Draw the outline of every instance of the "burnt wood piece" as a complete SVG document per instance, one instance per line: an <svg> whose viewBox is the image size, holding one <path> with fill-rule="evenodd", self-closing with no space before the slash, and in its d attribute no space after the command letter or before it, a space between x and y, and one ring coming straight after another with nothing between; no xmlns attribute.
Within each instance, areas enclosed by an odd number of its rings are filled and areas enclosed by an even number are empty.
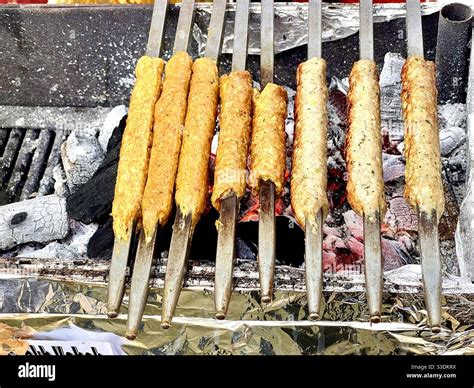
<svg viewBox="0 0 474 388"><path fill-rule="evenodd" d="M0 207L0 250L6 250L14 247L19 244L31 242L38 242L45 243L54 240L62 239L67 235L69 228L68 216L67 216L65 199L55 195L49 195L25 201L18 202Z"/></svg>

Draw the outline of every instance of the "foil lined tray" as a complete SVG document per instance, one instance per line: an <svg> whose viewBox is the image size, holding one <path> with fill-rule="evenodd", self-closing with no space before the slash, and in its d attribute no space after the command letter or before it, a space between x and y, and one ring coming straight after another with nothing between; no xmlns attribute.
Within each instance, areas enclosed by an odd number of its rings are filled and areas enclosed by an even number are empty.
<svg viewBox="0 0 474 388"><path fill-rule="evenodd" d="M145 313L141 331L136 341L128 341L121 337L126 329L126 301L123 313L113 320L106 318L106 285L38 278L8 279L10 295L7 299L11 302L15 296L15 306L9 306L10 311L23 311L23 313L1 314L1 323L21 330L14 332L14 338L20 341L24 338L34 338L39 335L55 339L54 334L59 329L81 328L90 333L97 332L112 333L116 335L108 338L108 342L119 345L126 354L198 354L295 355L299 354L354 355L366 354L372 355L435 354L463 355L474 354L474 329L471 324L474 311L474 295L457 295L445 296L447 308L443 313L445 330L436 335L423 328L426 318L423 297L418 293L384 294L382 324L372 325L366 321L365 298L363 293L345 292L325 292L326 305L322 320L316 323L304 320L306 313L306 301L304 293L296 291L277 291L275 301L263 310L260 305L257 291L234 292L227 320L221 321L213 319L213 295L208 289L192 287L183 290L172 328L167 331L160 329L161 289L153 289ZM12 342L19 347L15 350L10 340L7 351L26 352L26 347L17 342ZM0 294L0 301L6 302L5 295Z"/></svg>
<svg viewBox="0 0 474 388"><path fill-rule="evenodd" d="M356 279L350 274L340 274L336 282L326 278L324 296L324 313L320 322L308 322L303 270L289 267L277 267L276 280L280 286L275 295L274 301L263 308L259 300L257 269L254 262L246 262L237 273L236 284L226 321L214 320L214 303L212 290L213 264L191 265L177 308L172 328L168 330L160 329L161 295L165 268L162 261L155 269L156 274L145 311L141 329L136 341L127 341L122 336L126 329L128 298L124 299L120 316L114 320L106 317L107 283L108 261L42 260L0 259L1 276L0 281L0 322L16 329L2 349L6 352L27 352L27 347L22 345L22 338L47 337L54 340L58 329L81 328L93 338L95 333L112 333L116 335L106 340L128 354L384 354L474 354L474 286L455 276L447 277L443 284L443 331L435 336L426 326L427 317L419 279L415 270L410 284L406 284L407 275L399 272L411 270L408 265L387 275L383 300L382 323L373 326L367 322L368 315L362 278ZM62 341L65 331L60 331ZM14 350L12 343L19 347ZM403 282L399 284L400 275Z"/></svg>

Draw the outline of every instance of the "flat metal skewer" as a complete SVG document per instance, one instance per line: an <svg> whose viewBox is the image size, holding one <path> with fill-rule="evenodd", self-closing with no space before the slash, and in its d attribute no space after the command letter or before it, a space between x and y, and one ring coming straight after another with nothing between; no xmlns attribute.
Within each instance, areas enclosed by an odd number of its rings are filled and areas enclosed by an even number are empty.
<svg viewBox="0 0 474 388"><path fill-rule="evenodd" d="M259 200L260 204L259 219L258 242L258 258L260 285L260 293L262 303L269 303L272 298L276 252L275 187L273 182L263 180L260 184ZM274 0L261 0L261 7L261 89L263 90L266 85L273 82L274 70Z"/></svg>
<svg viewBox="0 0 474 388"><path fill-rule="evenodd" d="M107 314L109 318L113 318L117 317L123 297L125 288L125 281L127 270L127 264L129 259L132 243L132 239L135 233L135 222L127 236L126 240L114 239L114 243L112 257L109 271L108 294Z"/></svg>
<svg viewBox="0 0 474 388"><path fill-rule="evenodd" d="M126 337L129 339L135 339L140 325L147 300L149 288L149 283L153 260L157 243L156 238L160 227L157 225L151 239L147 241L144 231L140 232L137 251L131 281ZM194 0L182 0L173 52L187 51L189 44L189 39L193 22L194 8ZM161 42L163 37L153 33L154 42L149 42L148 48L159 54L160 50L156 42ZM158 12L164 12L164 8L160 7ZM154 30L163 32L163 28ZM159 18L164 22L164 16ZM154 12L157 6L155 1Z"/></svg>
<svg viewBox="0 0 474 388"><path fill-rule="evenodd" d="M320 313L323 284L323 227L322 210L320 210L314 219L305 219L305 274L308 304L309 320L318 320L320 317ZM310 0L308 6L308 59L316 57L322 58L322 0Z"/></svg>
<svg viewBox="0 0 474 388"><path fill-rule="evenodd" d="M163 296L163 303L161 321L161 327L166 330L170 327L172 318L177 304L184 280L184 277L186 272L193 233L192 222L192 214L183 215L178 208L173 226L173 231L167 263Z"/></svg>
<svg viewBox="0 0 474 388"><path fill-rule="evenodd" d="M173 53L188 51L189 44L192 27L194 20L194 10L195 0L183 0L180 4L180 11L177 26L174 44L173 49Z"/></svg>
<svg viewBox="0 0 474 388"><path fill-rule="evenodd" d="M232 279L234 259L236 254L235 247L236 232L239 203L236 194L232 192L221 201L215 269L215 284L214 286L216 319L224 319L227 313L232 291ZM236 5L232 63L232 71L242 71L246 69L248 37L249 0L238 0Z"/></svg>
<svg viewBox="0 0 474 388"><path fill-rule="evenodd" d="M184 282L194 229L192 224L193 214L182 214L181 209L178 208L176 213L166 270L161 321L161 327L165 329L169 328L179 297ZM206 46L205 56L217 61L220 53L226 8L227 4L226 0L214 0L208 34L208 40Z"/></svg>
<svg viewBox="0 0 474 388"><path fill-rule="evenodd" d="M433 332L439 332L441 329L441 309L442 287L442 271L439 250L438 222L436 213L434 210L430 216L425 212L418 211L420 248L423 284L425 296L425 301L430 327Z"/></svg>
<svg viewBox="0 0 474 388"><path fill-rule="evenodd" d="M441 309L442 287L442 279L441 262L439 250L439 242L438 221L437 216L434 210L431 215L417 209L418 217L420 249L423 281L426 305L429 323L433 332L439 332L441 329ZM407 16L406 14L408 46L408 56L417 56L424 57L422 26L420 4L419 0L407 0L406 5Z"/></svg>
<svg viewBox="0 0 474 388"><path fill-rule="evenodd" d="M370 216L363 214L364 230L364 254L365 280L367 300L370 318L371 322L376 323L380 322L381 318L381 313L383 286L383 264L381 244L380 219L380 211L375 214ZM372 0L360 0L360 59L374 60L373 15L373 4Z"/></svg>
<svg viewBox="0 0 474 388"><path fill-rule="evenodd" d="M158 0L154 2L152 17L147 44L146 53L148 56L159 57L160 55L161 49L163 42L164 33L164 29L168 4L168 0Z"/></svg>
<svg viewBox="0 0 474 388"><path fill-rule="evenodd" d="M131 250L132 242L136 229L136 222L135 221L125 241L115 238L112 257L109 274L108 297L108 316L112 318L116 317L120 308L124 294L127 265ZM159 57L162 46L164 27L168 4L168 0L156 0L154 4L152 17L146 51L146 55Z"/></svg>
<svg viewBox="0 0 474 388"><path fill-rule="evenodd" d="M408 56L417 56L424 57L423 37L422 32L422 27L421 10L419 0L406 0L406 20L407 36Z"/></svg>

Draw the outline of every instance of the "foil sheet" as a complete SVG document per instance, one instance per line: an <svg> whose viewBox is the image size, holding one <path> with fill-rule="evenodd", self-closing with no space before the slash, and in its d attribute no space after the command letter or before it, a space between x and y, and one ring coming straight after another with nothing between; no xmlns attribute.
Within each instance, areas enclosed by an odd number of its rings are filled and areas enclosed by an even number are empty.
<svg viewBox="0 0 474 388"><path fill-rule="evenodd" d="M83 340L85 330L90 341L106 341L118 350L114 353L139 354L274 355L323 354L328 355L455 354L474 354L474 328L471 323L474 310L474 295L458 295L444 296L448 307L443 311L444 331L435 335L424 329L426 314L422 295L417 294L384 294L382 323L374 326L365 321L365 298L363 293L343 292L325 292L326 304L322 320L316 323L304 320L306 316L306 300L304 293L296 291L278 291L274 302L267 306L265 310L259 304L258 292L248 291L234 293L227 320L220 321L213 319L213 295L208 289L194 287L183 290L172 328L167 331L160 329L161 289L153 289L146 308L141 330L136 341L127 341L122 336L126 328L126 302L122 312L117 319L109 319L105 316L106 285L52 280L41 278L23 278L10 281L10 295L0 299L4 304L7 300L17 307L10 306L9 311L30 311L26 313L0 314L0 321L11 329L0 327L0 347L5 352L21 354L27 351L24 341L45 339L68 342L63 333L69 331L73 333L79 329ZM109 333L107 339L101 338L105 333Z"/></svg>
<svg viewBox="0 0 474 388"><path fill-rule="evenodd" d="M435 335L426 327L427 319L420 279L419 266L406 266L386 274L381 324L373 325L369 323L362 276L340 273L337 279L325 278L324 311L321 321L313 322L307 320L304 271L298 268L278 267L276 273L276 282L280 285L273 302L264 307L259 303L258 272L255 262L237 263L236 284L226 321L214 320L214 299L212 291L213 263L191 264L179 302L171 330L160 329L160 318L165 261L159 261L154 269L153 283L138 338L134 341L127 341L124 337L129 299L125 296L118 319L107 319L106 312L108 261L45 260L0 258L1 276L0 291L0 321L10 328L0 328L0 348L6 353L19 353L29 351L24 341L43 339L62 341L65 345L79 337L95 344L106 341L115 350L113 354L260 354L474 354L474 286L455 276L446 276L443 283L443 332Z"/></svg>
<svg viewBox="0 0 474 388"><path fill-rule="evenodd" d="M299 3L289 3L277 2L275 6L274 37L275 46L275 54L300 46L307 44L307 20L308 16L307 4ZM355 4L323 4L322 13L322 38L323 42L338 40L349 36L358 32L359 26L359 6ZM212 10L212 3L197 5L196 22L193 28L193 36L199 47L199 53L203 56L207 39L207 28ZM248 48L249 54L260 54L260 4L251 2L249 21L249 44ZM399 18L405 18L405 4L374 4L374 22L379 23ZM228 14L225 24L222 53L232 53L235 10L235 4L228 4ZM428 15L436 12L441 9L443 2L422 3L422 15Z"/></svg>

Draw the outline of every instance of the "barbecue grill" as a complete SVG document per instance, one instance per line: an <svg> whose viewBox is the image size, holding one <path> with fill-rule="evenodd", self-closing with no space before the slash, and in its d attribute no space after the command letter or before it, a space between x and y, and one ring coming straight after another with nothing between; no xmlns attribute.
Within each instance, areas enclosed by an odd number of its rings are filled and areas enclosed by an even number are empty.
<svg viewBox="0 0 474 388"><path fill-rule="evenodd" d="M12 128L2 128L0 134L0 156L2 160L1 182L3 187L1 200L3 204L12 203L36 196L43 196L54 192L54 181L58 180L56 167L61 164L61 144L71 131L67 124L59 127L55 123L65 115L70 115L68 123L74 122L74 118L87 116L91 123L91 127L101 125L101 119L108 108L83 108L93 102L86 96L77 97L66 97L76 101L78 108L43 108L46 113L44 121L39 128L29 128L25 112L29 112L27 107L13 107L8 112L9 117L13 111L19 119L23 118L27 122L20 127L13 125L7 125ZM269 39L262 46L262 68L259 79L262 84L271 79L274 59L272 33L262 35L262 40ZM166 20L171 26L164 23L164 17L159 24L152 21L151 42L160 42L159 36L170 28L178 27L177 38L183 38L186 34L180 33L180 22L176 23L178 7L172 7ZM264 9L272 9L274 4L263 2L262 16L263 20L261 28L273 32L273 18L269 18ZM275 71L277 82L291 77L292 68L282 72L284 60L276 58L277 65ZM32 97L28 89L13 94L13 100L25 106ZM107 103L114 105L116 101L126 101L128 92L124 90L107 96ZM133 7L136 20L149 18L150 7ZM60 103L61 99L52 93L46 100L44 96L39 98L40 104L53 105ZM248 67L258 80L257 58L250 56ZM225 53L222 57L220 68L222 72L228 71L230 64L229 58ZM174 39L164 42L164 56L168 56ZM427 34L428 57L433 56L431 36ZM328 49L329 70L337 54ZM296 63L305 55L294 51L290 55L297 58ZM148 46L148 52L158 53L161 48ZM104 7L113 15L124 11ZM142 39L146 33L146 28L139 27ZM344 74L339 65L334 74ZM195 55L196 46L191 45L191 52ZM271 229L274 239L275 225ZM141 304L145 302L142 291ZM58 88L67 87L64 82ZM271 187L266 195L271 195ZM277 275L277 288L280 275ZM191 270L191 279L195 272ZM140 45L143 49L143 38ZM18 11L12 7L13 13ZM377 60L377 44L375 48ZM15 123L10 117L9 122ZM215 36L210 32L208 36ZM270 277L272 272L270 263ZM186 242L183 247L189 246ZM431 234L434 229L430 227ZM186 41L183 45L188 46ZM136 51L141 52L138 47ZM83 7L88 12L87 7Z"/></svg>

